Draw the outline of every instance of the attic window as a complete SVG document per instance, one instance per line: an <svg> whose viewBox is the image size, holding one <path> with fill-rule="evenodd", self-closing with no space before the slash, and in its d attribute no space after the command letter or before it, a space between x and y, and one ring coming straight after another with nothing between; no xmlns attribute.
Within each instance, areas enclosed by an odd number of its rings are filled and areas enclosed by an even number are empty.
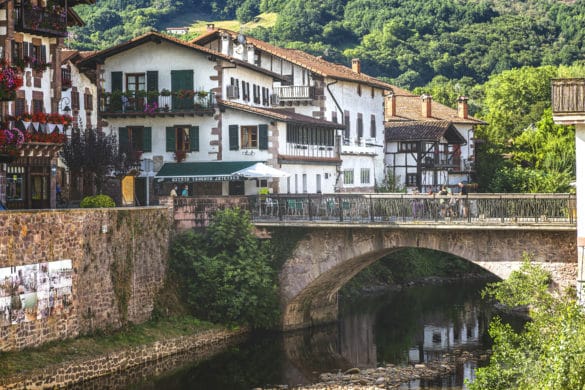
<svg viewBox="0 0 585 390"><path fill-rule="evenodd" d="M361 96L362 95L362 91L361 84L358 84L357 87L357 92L358 96Z"/></svg>

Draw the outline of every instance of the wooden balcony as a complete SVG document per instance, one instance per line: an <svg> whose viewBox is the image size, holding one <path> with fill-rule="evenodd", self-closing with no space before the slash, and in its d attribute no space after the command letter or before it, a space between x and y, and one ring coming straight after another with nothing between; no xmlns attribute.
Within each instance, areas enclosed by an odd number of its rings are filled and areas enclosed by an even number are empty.
<svg viewBox="0 0 585 390"><path fill-rule="evenodd" d="M37 6L32 6L23 4L19 6L17 4L14 9L14 16L15 30L43 36L56 37L67 37L67 11L66 7L56 6L54 10L49 10L45 8Z"/></svg>
<svg viewBox="0 0 585 390"><path fill-rule="evenodd" d="M551 93L553 117L556 124L570 124L585 123L585 77L578 79L561 79L553 80Z"/></svg>
<svg viewBox="0 0 585 390"><path fill-rule="evenodd" d="M280 101L311 101L314 97L314 87L308 86L281 86L279 87L274 87L273 89L274 93Z"/></svg>
<svg viewBox="0 0 585 390"><path fill-rule="evenodd" d="M304 144L290 143L286 143L285 155L288 156L306 158L318 158L329 159L338 157L335 146L331 145L318 145Z"/></svg>
<svg viewBox="0 0 585 390"><path fill-rule="evenodd" d="M138 92L121 92L107 93L102 96L100 100L100 112L103 117L135 117L156 116L213 115L215 104L212 94L200 95L196 93L184 94L172 93L171 95L149 92L140 91Z"/></svg>

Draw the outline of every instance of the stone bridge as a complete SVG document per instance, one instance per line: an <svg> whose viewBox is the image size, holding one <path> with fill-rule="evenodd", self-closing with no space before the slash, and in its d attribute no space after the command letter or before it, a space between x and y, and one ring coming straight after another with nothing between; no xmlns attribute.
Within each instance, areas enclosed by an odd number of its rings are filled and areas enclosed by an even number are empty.
<svg viewBox="0 0 585 390"><path fill-rule="evenodd" d="M258 229L266 229L276 237L285 237L284 240L291 240L292 236L287 234L287 229L295 228L303 232L302 236L296 243L280 272L280 282L283 317L282 328L286 330L307 327L336 320L338 312L337 292L344 284L361 271L387 254L406 248L424 248L450 253L474 263L503 279L520 266L525 252L534 260L551 272L556 287L564 288L575 284L577 271L576 228L573 224L496 224L492 225L399 223L390 224L378 223L367 224L302 222L287 221L283 222L255 222Z"/></svg>

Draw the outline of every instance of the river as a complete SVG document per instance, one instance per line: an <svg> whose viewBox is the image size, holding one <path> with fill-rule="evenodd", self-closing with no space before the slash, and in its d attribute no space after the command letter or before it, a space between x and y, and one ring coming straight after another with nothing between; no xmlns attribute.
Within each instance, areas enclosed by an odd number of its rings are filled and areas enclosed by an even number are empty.
<svg viewBox="0 0 585 390"><path fill-rule="evenodd" d="M486 281L463 281L454 283L410 287L401 291L361 298L353 302L342 303L340 309L340 319L336 324L315 329L284 334L255 334L243 343L224 352L209 360L187 363L179 368L155 378L140 379L140 383L130 385L129 389L240 389L267 388L282 385L294 386L318 382L320 373L341 371L354 367L362 368L375 367L382 364L410 365L432 360L446 352L458 350L483 350L489 348L490 342L487 331L493 308L481 301L480 293ZM403 389L462 389L465 379L473 380L476 362L459 363L453 375L434 381L413 381L403 385Z"/></svg>

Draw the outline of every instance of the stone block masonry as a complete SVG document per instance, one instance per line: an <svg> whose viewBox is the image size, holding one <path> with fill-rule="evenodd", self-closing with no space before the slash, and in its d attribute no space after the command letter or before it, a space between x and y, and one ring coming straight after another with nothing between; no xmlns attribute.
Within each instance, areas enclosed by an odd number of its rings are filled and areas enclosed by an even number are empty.
<svg viewBox="0 0 585 390"><path fill-rule="evenodd" d="M116 329L128 323L142 323L150 318L156 296L163 285L166 273L170 235L173 230L173 210L167 207L83 209L0 212L0 268L20 266L68 259L72 260L72 304L67 312L36 320L0 327L0 352L39 346L50 341L61 340L106 329Z"/></svg>

